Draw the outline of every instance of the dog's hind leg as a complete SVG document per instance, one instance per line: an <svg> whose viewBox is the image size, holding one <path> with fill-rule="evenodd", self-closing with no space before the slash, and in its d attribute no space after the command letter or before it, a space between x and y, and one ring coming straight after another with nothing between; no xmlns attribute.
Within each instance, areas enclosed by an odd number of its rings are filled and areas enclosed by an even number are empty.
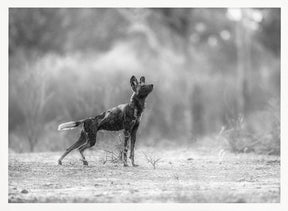
<svg viewBox="0 0 288 211"><path fill-rule="evenodd" d="M83 153L84 152L79 149L81 148L78 149L82 158L81 160L83 163L83 165L88 165L88 163Z"/></svg>
<svg viewBox="0 0 288 211"><path fill-rule="evenodd" d="M79 151L81 155L82 159L83 165L88 165L88 163L83 153L84 153L85 150L95 145L96 141L96 134L92 133L93 134L88 134L88 139L86 143L79 147Z"/></svg>
<svg viewBox="0 0 288 211"><path fill-rule="evenodd" d="M84 131L82 130L79 138L77 142L76 142L68 148L66 150L63 155L59 158L58 163L60 165L62 165L62 161L64 158L65 157L73 150L79 147L85 143L86 139L86 135Z"/></svg>

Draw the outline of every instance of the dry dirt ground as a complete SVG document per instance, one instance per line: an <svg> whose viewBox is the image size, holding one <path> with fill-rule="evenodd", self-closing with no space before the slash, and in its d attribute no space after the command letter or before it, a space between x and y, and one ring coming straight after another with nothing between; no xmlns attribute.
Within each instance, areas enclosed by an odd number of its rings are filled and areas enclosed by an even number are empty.
<svg viewBox="0 0 288 211"><path fill-rule="evenodd" d="M136 161L140 167L124 167L119 163L104 162L106 153L102 150L98 149L87 151L86 156L90 166L83 166L78 151L73 152L64 159L62 166L57 165L57 160L63 152L54 153L9 153L9 185L8 198L9 202L127 202L189 202L193 203L222 202L252 203L257 202L280 202L280 158L276 156L270 156L250 154L233 154L219 149L204 150L193 148L170 148L163 150L144 147L140 147L136 149ZM156 169L146 160L144 153L161 159L157 164Z"/></svg>

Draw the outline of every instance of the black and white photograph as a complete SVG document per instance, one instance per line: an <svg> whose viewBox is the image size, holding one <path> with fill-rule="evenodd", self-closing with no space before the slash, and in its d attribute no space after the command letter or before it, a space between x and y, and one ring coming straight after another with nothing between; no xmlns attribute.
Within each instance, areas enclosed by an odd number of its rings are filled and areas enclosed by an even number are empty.
<svg viewBox="0 0 288 211"><path fill-rule="evenodd" d="M176 7L8 7L8 14L8 109L7 113L8 119L8 164L8 204L29 203L173 203L240 203L281 204L281 143L281 35L281 7Z"/></svg>

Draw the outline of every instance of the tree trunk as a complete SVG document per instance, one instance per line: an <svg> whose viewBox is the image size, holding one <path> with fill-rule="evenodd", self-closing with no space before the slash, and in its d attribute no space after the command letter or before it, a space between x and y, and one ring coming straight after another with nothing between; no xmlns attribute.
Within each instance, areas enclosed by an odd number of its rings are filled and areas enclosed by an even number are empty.
<svg viewBox="0 0 288 211"><path fill-rule="evenodd" d="M241 114L245 115L248 112L249 108L249 99L250 93L249 74L251 69L250 64L250 56L251 36L249 36L249 32L244 25L244 23L247 19L246 14L246 9L243 9L242 14L243 18L239 21L236 24L236 34L237 60L237 110L237 114Z"/></svg>

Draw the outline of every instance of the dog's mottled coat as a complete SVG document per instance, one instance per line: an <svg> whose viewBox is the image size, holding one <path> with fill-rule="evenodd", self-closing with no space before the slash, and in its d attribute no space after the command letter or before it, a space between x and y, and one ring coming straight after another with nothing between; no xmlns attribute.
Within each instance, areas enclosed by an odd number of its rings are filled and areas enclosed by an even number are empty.
<svg viewBox="0 0 288 211"><path fill-rule="evenodd" d="M133 93L130 99L130 102L126 104L122 104L108 110L96 116L81 120L64 123L58 126L58 130L62 130L73 129L83 124L83 128L80 135L78 141L68 148L61 157L58 161L58 165L62 165L62 161L67 154L73 150L78 148L81 155L82 159L84 165L88 165L83 153L85 149L89 148L95 145L97 132L98 130L116 131L123 130L125 138L124 141L124 166L128 166L127 161L128 144L129 138L131 139L130 150L130 155L129 157L133 166L137 166L134 162L134 150L135 146L137 129L138 129L143 111L144 111L145 101L146 97L152 92L153 88L153 84L145 85L145 77L141 76L139 84L135 76L131 76L130 82Z"/></svg>

